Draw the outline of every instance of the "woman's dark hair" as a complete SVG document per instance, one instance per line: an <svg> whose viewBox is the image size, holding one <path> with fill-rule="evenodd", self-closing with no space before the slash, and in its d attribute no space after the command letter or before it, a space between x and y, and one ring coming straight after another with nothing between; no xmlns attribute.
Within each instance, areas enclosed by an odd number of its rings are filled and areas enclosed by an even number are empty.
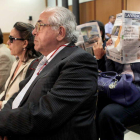
<svg viewBox="0 0 140 140"><path fill-rule="evenodd" d="M40 53L35 51L34 46L34 37L32 33L32 31L34 28L34 26L28 23L18 22L17 21L13 27L18 31L21 38L25 40L28 40L28 44L26 48L26 52L24 58L24 62L27 62L29 59L38 57L39 55L40 57Z"/></svg>
<svg viewBox="0 0 140 140"><path fill-rule="evenodd" d="M104 24L101 22L97 20L92 20L87 23L93 22L97 22L99 26L100 30L101 32L102 30L102 40L104 43L105 35L105 31Z"/></svg>
<svg viewBox="0 0 140 140"><path fill-rule="evenodd" d="M4 43L3 42L3 35L1 29L0 30L0 44Z"/></svg>

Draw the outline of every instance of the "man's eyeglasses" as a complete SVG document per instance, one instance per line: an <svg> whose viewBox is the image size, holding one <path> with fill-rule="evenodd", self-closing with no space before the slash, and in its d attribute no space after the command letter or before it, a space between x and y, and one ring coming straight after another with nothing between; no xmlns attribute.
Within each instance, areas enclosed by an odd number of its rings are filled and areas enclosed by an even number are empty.
<svg viewBox="0 0 140 140"><path fill-rule="evenodd" d="M46 24L42 24L44 23L37 22L35 26L36 31L39 32L40 31L40 27L43 26L49 26L47 27L52 26L53 26L55 25Z"/></svg>
<svg viewBox="0 0 140 140"><path fill-rule="evenodd" d="M13 40L24 40L26 39L19 38L15 38L11 36L9 36L10 43L13 43Z"/></svg>

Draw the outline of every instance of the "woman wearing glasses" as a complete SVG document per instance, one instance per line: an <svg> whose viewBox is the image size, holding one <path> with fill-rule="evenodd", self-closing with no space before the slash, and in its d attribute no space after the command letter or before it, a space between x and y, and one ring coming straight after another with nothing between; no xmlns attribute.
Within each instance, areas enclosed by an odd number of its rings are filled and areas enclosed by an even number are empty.
<svg viewBox="0 0 140 140"><path fill-rule="evenodd" d="M25 78L26 72L29 66L33 59L39 56L39 52L38 54L34 49L34 37L32 34L32 30L35 28L30 24L21 22L17 22L14 26L10 33L9 39L7 42L11 51L11 54L17 57L17 61L13 64L10 75L7 81L5 86L5 90L0 94L0 108L2 109L7 102L13 94L17 92L19 89L19 82L23 80Z"/></svg>

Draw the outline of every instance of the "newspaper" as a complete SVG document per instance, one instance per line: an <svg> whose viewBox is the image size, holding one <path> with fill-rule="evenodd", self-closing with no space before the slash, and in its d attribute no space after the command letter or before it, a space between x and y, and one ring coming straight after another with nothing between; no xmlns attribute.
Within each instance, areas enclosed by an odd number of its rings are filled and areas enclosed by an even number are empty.
<svg viewBox="0 0 140 140"><path fill-rule="evenodd" d="M118 62L122 64L133 63L140 62L140 12L128 11L123 10L121 14L117 14L115 23L113 28L111 37L113 42L114 43L110 46L107 46L106 53L107 57L112 60Z"/></svg>
<svg viewBox="0 0 140 140"><path fill-rule="evenodd" d="M93 44L98 41L98 38L101 38L100 31L99 27L97 22L89 22L91 23L87 23L77 26L76 30L79 31L79 35L78 42L77 41L76 45L79 46L85 50L89 53L93 55L94 55L93 49L91 48L93 48Z"/></svg>

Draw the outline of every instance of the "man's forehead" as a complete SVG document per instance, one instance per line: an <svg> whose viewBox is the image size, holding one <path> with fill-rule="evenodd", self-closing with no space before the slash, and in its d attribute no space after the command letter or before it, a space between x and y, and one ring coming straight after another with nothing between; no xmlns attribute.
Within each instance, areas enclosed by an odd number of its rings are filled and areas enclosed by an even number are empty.
<svg viewBox="0 0 140 140"><path fill-rule="evenodd" d="M40 14L38 22L48 22L49 17L54 13L47 11L49 12L44 12L46 11L43 12Z"/></svg>

